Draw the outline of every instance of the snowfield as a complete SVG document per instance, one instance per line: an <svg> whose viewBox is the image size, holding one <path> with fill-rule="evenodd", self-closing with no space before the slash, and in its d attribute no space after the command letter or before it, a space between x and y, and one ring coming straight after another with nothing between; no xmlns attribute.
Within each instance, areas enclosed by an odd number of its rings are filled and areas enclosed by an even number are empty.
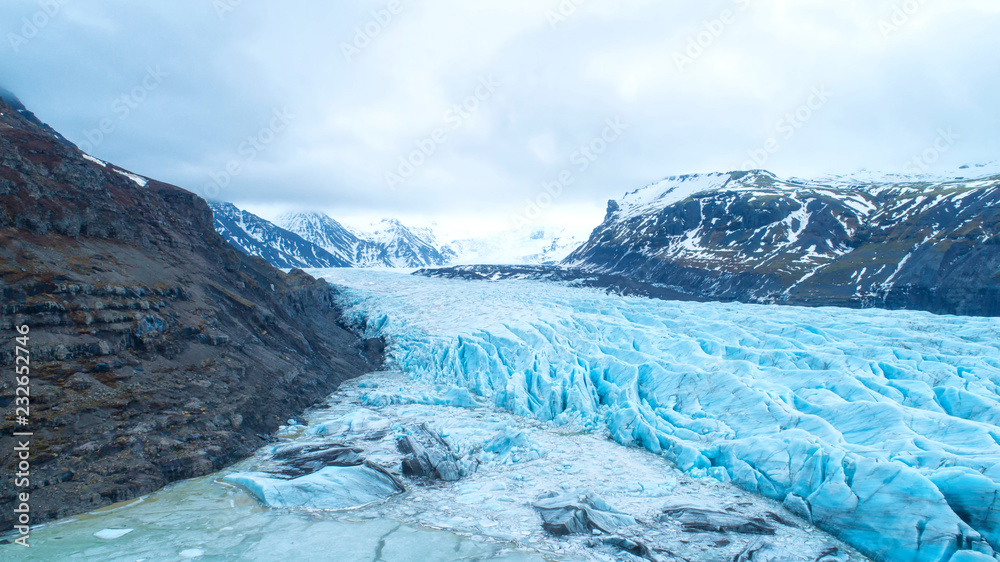
<svg viewBox="0 0 1000 562"><path fill-rule="evenodd" d="M457 400L485 400L514 414L569 427L605 428L618 444L639 446L670 460L691 477L713 477L783 503L785 507L877 559L925 561L989 560L1000 547L1000 397L1000 320L875 310L813 309L733 304L677 303L606 295L598 291L527 281L476 282L421 278L390 272L320 269L313 272L347 288L342 295L350 316L371 334L388 337L392 364L417 382L468 390L447 394ZM397 403L422 403L420 397L397 393L383 399Z"/></svg>

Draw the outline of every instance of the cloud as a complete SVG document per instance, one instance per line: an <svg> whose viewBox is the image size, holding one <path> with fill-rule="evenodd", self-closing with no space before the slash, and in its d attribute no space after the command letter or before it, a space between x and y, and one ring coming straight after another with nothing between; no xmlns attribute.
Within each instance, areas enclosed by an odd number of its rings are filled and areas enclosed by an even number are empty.
<svg viewBox="0 0 1000 562"><path fill-rule="evenodd" d="M780 141L780 149L766 158L766 167L781 175L806 176L869 169L900 171L947 126L962 137L937 165L944 167L997 159L1000 74L999 6L993 1L900 0L816 2L725 0L693 4L646 1L600 2L579 0L298 2L292 4L191 0L163 3L59 0L62 7L32 39L0 56L0 80L43 118L76 143L88 142L104 119L115 128L91 147L95 155L150 176L256 208L322 208L337 216L406 216L444 221L480 216L482 224L503 225L565 168L573 170L575 180L537 221L564 221L573 213L599 222L608 199L669 174L738 169L772 137ZM601 133L607 118L627 121L629 130L584 170L573 169L572 154ZM806 103L813 88L825 87L835 94L788 138L778 130L783 119ZM41 7L36 1L10 0L0 7L8 41ZM151 66L169 74L122 118L121 99L141 85ZM385 179L439 131L446 134L398 186ZM295 115L286 128L266 134L275 110ZM215 180L235 161L240 169L223 187ZM495 80L495 91L477 97L482 80ZM476 98L473 111L463 105Z"/></svg>

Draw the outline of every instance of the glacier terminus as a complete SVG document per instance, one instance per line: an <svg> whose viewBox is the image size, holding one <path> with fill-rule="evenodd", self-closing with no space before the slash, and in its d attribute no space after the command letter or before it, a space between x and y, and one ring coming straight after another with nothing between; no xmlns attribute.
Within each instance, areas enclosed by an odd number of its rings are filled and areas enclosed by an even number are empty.
<svg viewBox="0 0 1000 562"><path fill-rule="evenodd" d="M318 272L333 283L353 286L344 294L357 321L390 340L391 361L415 380L456 386L520 416L558 424L606 429L616 442L664 456L689 475L714 478L772 499L876 559L935 561L989 559L1000 546L1000 513L996 499L1000 478L1000 405L1000 323L996 319L940 316L919 312L672 302L606 295L598 291L526 281L473 282L334 271Z"/></svg>

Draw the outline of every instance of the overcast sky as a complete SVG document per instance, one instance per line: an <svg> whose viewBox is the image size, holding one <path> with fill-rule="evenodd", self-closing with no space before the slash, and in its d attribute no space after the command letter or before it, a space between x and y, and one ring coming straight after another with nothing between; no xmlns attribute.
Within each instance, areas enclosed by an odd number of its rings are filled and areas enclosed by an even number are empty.
<svg viewBox="0 0 1000 562"><path fill-rule="evenodd" d="M995 0L725 0L721 1L481 0L308 1L218 0L4 0L0 8L4 44L0 46L0 84L15 92L37 115L94 155L142 174L269 215L291 209L318 209L351 223L390 215L419 223L434 219L446 227L511 228L517 215L541 224L597 225L609 199L668 175L756 168L799 178L864 169L897 172L937 170L997 160L1000 149L1000 3Z"/></svg>

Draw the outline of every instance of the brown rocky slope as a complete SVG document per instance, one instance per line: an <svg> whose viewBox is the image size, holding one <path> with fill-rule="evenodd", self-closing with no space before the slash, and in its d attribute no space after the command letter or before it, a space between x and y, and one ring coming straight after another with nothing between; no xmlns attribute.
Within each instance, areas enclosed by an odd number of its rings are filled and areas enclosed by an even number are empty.
<svg viewBox="0 0 1000 562"><path fill-rule="evenodd" d="M0 102L0 309L0 459L0 530L11 530L15 492L31 492L32 524L89 510L148 493L172 481L207 474L254 452L282 422L332 393L341 381L365 373L382 359L378 341L361 342L340 324L333 288L297 270L288 275L231 248L214 232L212 213L202 199L182 189L151 180L143 187L113 166L93 161ZM30 424L24 428L14 424L14 326L30 326L31 398ZM30 488L15 488L14 431L33 431Z"/></svg>

